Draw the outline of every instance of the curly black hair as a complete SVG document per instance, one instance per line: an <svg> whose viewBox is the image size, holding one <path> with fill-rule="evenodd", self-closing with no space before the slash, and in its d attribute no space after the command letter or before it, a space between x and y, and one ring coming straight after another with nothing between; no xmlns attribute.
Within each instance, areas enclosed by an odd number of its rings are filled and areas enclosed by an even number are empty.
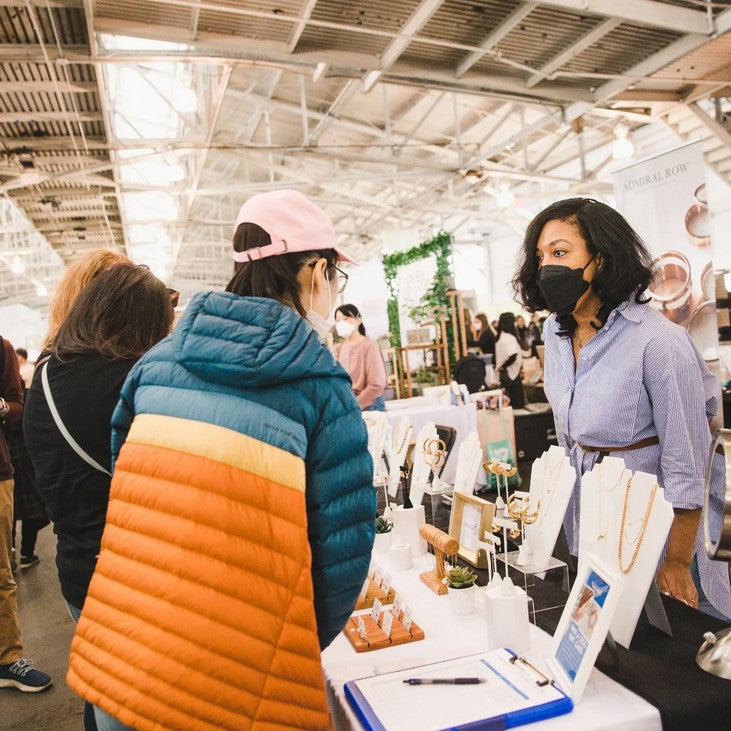
<svg viewBox="0 0 731 731"><path fill-rule="evenodd" d="M537 242L544 227L549 221L558 220L574 223L578 228L592 257L601 256L601 263L591 284L592 288L602 304L592 325L598 330L605 324L610 312L632 296L638 304L648 302L642 296L653 279L652 258L643 241L621 214L608 205L590 198L572 198L553 203L536 215L527 228L520 256L520 266L511 283L517 298L528 311L532 312L549 309L538 287L538 274L540 266L537 256ZM560 336L572 336L577 326L573 314L558 318Z"/></svg>

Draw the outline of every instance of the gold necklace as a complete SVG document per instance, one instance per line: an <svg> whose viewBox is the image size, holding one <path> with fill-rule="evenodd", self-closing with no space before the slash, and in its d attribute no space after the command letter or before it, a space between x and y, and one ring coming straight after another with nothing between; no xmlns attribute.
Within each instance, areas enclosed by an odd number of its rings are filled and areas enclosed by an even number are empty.
<svg viewBox="0 0 731 731"><path fill-rule="evenodd" d="M396 424L393 431L392 446L394 450L394 454L400 454L405 445L407 439L409 434L410 427L408 425L404 433L400 444L397 449L396 445L397 429L398 425Z"/></svg>
<svg viewBox="0 0 731 731"><path fill-rule="evenodd" d="M611 494L616 490L620 483L624 474L625 470L624 468L620 469L619 476L617 480L611 489L604 488L603 472L602 463L598 463L599 485L599 508L598 512L599 532L596 537L596 541L606 541L610 521L608 521L606 527L604 527L602 518L603 514L603 493Z"/></svg>
<svg viewBox="0 0 731 731"><path fill-rule="evenodd" d="M624 566L623 556L624 550L624 538L626 527L632 478L630 478L626 486L620 531L618 553L618 567L623 574L629 573L633 567L638 556L640 548L644 539L654 500L659 485L656 483L653 485L648 504L642 519L642 524L638 535L634 543L634 550L628 566Z"/></svg>
<svg viewBox="0 0 731 731"><path fill-rule="evenodd" d="M542 486L540 498L538 499L535 513L529 517L533 519L528 525L540 518L536 527L540 527L544 521L549 509L561 471L564 461L564 456L561 457L557 465L552 470L549 459L549 454L546 452L546 462L543 474ZM547 495L547 500L545 504L545 508L541 513L541 507Z"/></svg>
<svg viewBox="0 0 731 731"><path fill-rule="evenodd" d="M422 446L422 452L423 452L426 464L432 468L432 470L436 470L440 463L446 452L446 444L442 439L437 438L435 439L427 439Z"/></svg>

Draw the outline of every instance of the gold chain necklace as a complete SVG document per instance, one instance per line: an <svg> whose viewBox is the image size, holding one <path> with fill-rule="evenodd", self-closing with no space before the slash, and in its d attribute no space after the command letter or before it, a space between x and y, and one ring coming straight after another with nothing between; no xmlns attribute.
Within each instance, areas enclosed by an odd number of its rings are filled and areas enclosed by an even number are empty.
<svg viewBox="0 0 731 731"><path fill-rule="evenodd" d="M626 486L620 531L618 553L618 567L623 574L629 573L633 567L638 556L645 535L656 493L659 486L658 483L654 483L644 515L642 519L642 524L638 536L634 543L634 550L628 566L624 566L623 556L624 552L624 537L626 528L629 503L629 498L631 490L632 478L630 478Z"/></svg>
<svg viewBox="0 0 731 731"><path fill-rule="evenodd" d="M394 450L394 454L400 454L405 445L407 439L409 435L410 427L407 425L400 444L397 449L396 445L396 441L398 428L398 424L395 424L393 431L392 446Z"/></svg>
<svg viewBox="0 0 731 731"><path fill-rule="evenodd" d="M539 518L537 528L542 525L549 510L558 480L560 476L565 457L562 455L557 465L552 470L551 467L548 453L546 453L546 463L544 468L541 493L533 519ZM541 507L547 495L547 500L544 508L541 512Z"/></svg>
<svg viewBox="0 0 731 731"><path fill-rule="evenodd" d="M605 488L604 485L602 463L598 463L599 485L599 508L598 512L599 532L596 537L596 541L606 541L611 517L606 526L603 525L603 497L604 493L611 494L617 489L625 472L625 468L620 469L618 478L613 486L609 489Z"/></svg>

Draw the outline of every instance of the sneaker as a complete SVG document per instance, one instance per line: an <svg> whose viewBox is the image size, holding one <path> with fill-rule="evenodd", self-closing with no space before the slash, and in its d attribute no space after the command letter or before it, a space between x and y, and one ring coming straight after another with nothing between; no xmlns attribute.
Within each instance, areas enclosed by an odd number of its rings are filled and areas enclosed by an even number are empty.
<svg viewBox="0 0 731 731"><path fill-rule="evenodd" d="M43 690L50 686L52 682L51 677L47 674L34 669L30 661L25 659L21 659L7 665L0 664L0 688L5 687L14 687L24 692L38 692Z"/></svg>
<svg viewBox="0 0 731 731"><path fill-rule="evenodd" d="M39 563L40 559L36 554L29 556L21 556L20 563L20 568L25 569L29 568Z"/></svg>

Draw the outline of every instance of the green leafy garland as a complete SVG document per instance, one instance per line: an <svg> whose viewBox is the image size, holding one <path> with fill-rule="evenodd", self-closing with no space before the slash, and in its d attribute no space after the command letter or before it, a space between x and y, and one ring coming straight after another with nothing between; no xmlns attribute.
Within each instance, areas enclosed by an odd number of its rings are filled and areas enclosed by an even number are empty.
<svg viewBox="0 0 731 731"><path fill-rule="evenodd" d="M415 320L434 318L437 322L448 315L448 300L446 293L449 288L449 279L452 275L451 261L452 249L452 240L449 234L442 231L433 238L405 251L383 256L382 260L389 297L387 304L387 311L392 345L398 348L401 344L398 303L398 268L423 259L433 254L436 259L436 270L432 284L409 314Z"/></svg>

